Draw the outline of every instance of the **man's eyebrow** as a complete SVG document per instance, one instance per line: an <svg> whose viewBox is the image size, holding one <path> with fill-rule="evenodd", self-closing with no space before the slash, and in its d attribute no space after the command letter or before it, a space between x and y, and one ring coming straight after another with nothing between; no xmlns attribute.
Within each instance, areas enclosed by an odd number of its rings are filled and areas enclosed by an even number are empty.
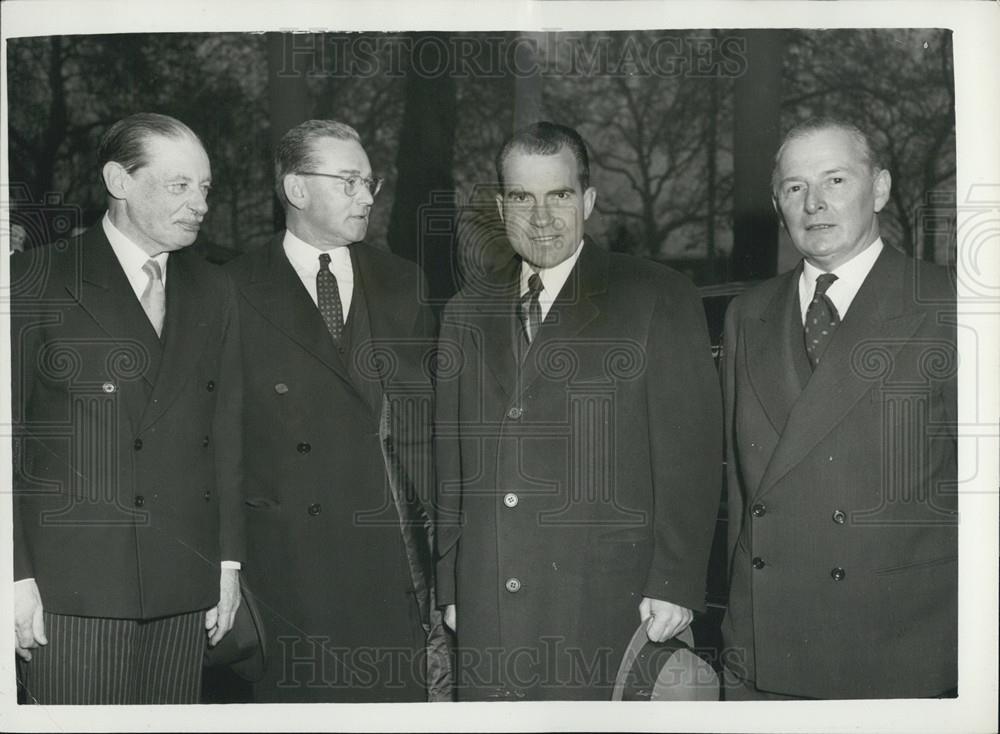
<svg viewBox="0 0 1000 734"><path fill-rule="evenodd" d="M821 172L820 176L826 176L838 173L846 173L850 171L849 166L839 166L827 169ZM791 175L780 179L779 184L783 184L790 181L805 181L807 177L803 175Z"/></svg>
<svg viewBox="0 0 1000 734"><path fill-rule="evenodd" d="M175 173L166 175L165 179L174 182L192 182L196 180L184 173ZM211 183L212 179L210 176L200 179L200 183Z"/></svg>

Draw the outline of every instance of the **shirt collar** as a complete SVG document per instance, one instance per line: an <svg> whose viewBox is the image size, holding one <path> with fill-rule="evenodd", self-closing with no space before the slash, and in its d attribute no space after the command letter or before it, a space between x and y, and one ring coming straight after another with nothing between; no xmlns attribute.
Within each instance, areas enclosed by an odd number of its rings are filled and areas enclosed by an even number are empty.
<svg viewBox="0 0 1000 734"><path fill-rule="evenodd" d="M528 291L528 281L532 273L537 272L543 285L543 295L553 300L557 297L573 269L582 251L584 244L582 239L575 252L562 262L552 267L536 269L522 259L520 278L520 288L519 293L523 295Z"/></svg>
<svg viewBox="0 0 1000 734"><path fill-rule="evenodd" d="M134 279L143 274L142 268L149 259L155 260L160 266L162 279L165 285L166 275L166 265L169 253L165 251L151 257L141 248L131 240L112 223L109 212L106 212L102 220L102 226L104 233L122 268L130 280Z"/></svg>
<svg viewBox="0 0 1000 734"><path fill-rule="evenodd" d="M848 290L855 293L864 281L884 247L882 240L879 236L871 245L851 259L830 272L837 276L838 290ZM816 267L807 261L804 261L803 276L806 285L811 294L814 289L817 278L825 272Z"/></svg>
<svg viewBox="0 0 1000 734"><path fill-rule="evenodd" d="M334 247L328 250L322 250L311 245L299 238L289 230L286 229L283 241L283 248L295 270L300 272L315 273L319 268L319 257L324 251L331 256L331 267L336 267L345 263L350 264L349 246Z"/></svg>

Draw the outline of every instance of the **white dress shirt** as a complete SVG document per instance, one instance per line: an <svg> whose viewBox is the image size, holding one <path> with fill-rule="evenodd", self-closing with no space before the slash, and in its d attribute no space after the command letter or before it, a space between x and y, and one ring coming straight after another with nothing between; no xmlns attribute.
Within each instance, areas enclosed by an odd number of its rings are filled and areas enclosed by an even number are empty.
<svg viewBox="0 0 1000 734"><path fill-rule="evenodd" d="M146 262L151 259L156 261L160 267L162 281L165 290L167 275L167 261L169 252L162 252L152 258L143 250L113 225L109 213L106 213L102 221L103 230L137 298L140 299L149 282L149 277L142 269Z"/></svg>
<svg viewBox="0 0 1000 734"><path fill-rule="evenodd" d="M319 256L325 252L331 256L330 269L337 281L338 290L342 306L344 322L347 322L353 295L353 271L349 248L345 246L337 247L327 250L322 250L303 241L287 229L283 241L283 249L288 259L310 296L314 304L318 304L316 279L320 269Z"/></svg>
<svg viewBox="0 0 1000 734"><path fill-rule="evenodd" d="M837 280L832 283L826 292L836 309L841 320L843 320L851 304L876 261L884 246L881 238L877 238L871 245L854 257L831 272L837 276ZM804 325L808 307L813 298L817 278L825 272L806 261L799 281L799 297L802 320Z"/></svg>
<svg viewBox="0 0 1000 734"><path fill-rule="evenodd" d="M543 289L539 294L539 301L542 323L546 317L573 269L582 251L584 244L582 240L572 255L562 262L550 268L536 269L523 260L520 276L520 295L525 295L528 291L528 280L533 273L537 272L542 283Z"/></svg>

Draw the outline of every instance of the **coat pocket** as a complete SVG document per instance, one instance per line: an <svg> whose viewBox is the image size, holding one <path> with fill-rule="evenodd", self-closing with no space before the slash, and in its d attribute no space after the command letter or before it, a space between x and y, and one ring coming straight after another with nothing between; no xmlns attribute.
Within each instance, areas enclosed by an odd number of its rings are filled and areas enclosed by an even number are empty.
<svg viewBox="0 0 1000 734"><path fill-rule="evenodd" d="M957 562L957 555L950 555L937 558L913 562L904 564L879 568L872 571L876 575L884 576L936 567Z"/></svg>
<svg viewBox="0 0 1000 734"><path fill-rule="evenodd" d="M244 499L244 504L248 507L252 509L262 510L273 509L280 507L280 503L278 500L268 497L249 497Z"/></svg>

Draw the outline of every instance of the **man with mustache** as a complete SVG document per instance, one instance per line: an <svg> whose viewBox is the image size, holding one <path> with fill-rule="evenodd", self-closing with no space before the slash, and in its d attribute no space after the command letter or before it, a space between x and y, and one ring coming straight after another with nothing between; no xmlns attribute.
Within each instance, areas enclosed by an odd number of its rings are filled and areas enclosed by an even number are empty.
<svg viewBox="0 0 1000 734"><path fill-rule="evenodd" d="M610 700L616 672L630 638L642 621L649 639L660 642L682 631L704 605L707 564L721 486L721 401L701 302L691 282L669 268L641 259L609 252L583 233L598 194L590 183L587 146L575 129L541 121L515 133L497 153L496 168L501 188L496 205L514 252L507 265L468 285L448 304L442 323L437 407L439 600L456 635L459 700Z"/></svg>
<svg viewBox="0 0 1000 734"><path fill-rule="evenodd" d="M888 202L892 181L869 135L848 121L819 117L794 126L777 152L772 180L773 204L802 260L797 267L737 297L727 312L724 347L731 591L724 625L726 697L731 700L806 698L890 698L939 696L957 685L957 513L955 291L945 268L908 258L880 237L879 214Z"/></svg>
<svg viewBox="0 0 1000 734"><path fill-rule="evenodd" d="M12 259L12 356L14 435L14 585L16 642L27 701L40 704L197 703L205 645L215 645L229 630L240 601L238 575L243 553L240 489L241 374L235 292L229 279L190 250L206 212L212 169L197 135L178 119L143 112L114 123L101 142L99 156L109 207L102 221L78 239L35 249Z"/></svg>
<svg viewBox="0 0 1000 734"><path fill-rule="evenodd" d="M246 391L246 447L248 558L244 571L260 608L267 637L269 664L253 692L261 702L366 702L426 700L424 667L429 609L429 543L423 498L428 493L433 469L430 455L432 315L422 300L423 278L416 265L364 243L370 211L383 181L374 176L356 130L334 120L308 120L287 132L275 153L275 186L288 226L268 247L235 260L229 268L239 289Z"/></svg>

